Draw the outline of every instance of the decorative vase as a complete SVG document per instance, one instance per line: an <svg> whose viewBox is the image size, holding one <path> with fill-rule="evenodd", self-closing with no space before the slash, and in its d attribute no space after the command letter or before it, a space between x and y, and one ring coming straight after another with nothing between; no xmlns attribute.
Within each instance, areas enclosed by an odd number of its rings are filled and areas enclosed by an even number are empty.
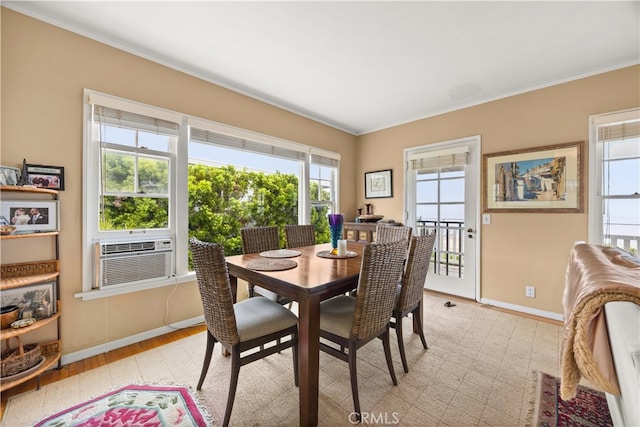
<svg viewBox="0 0 640 427"><path fill-rule="evenodd" d="M344 214L328 214L329 225L330 229L331 244L332 248L331 253L333 255L337 255L338 251L338 241L342 236L342 231L344 220Z"/></svg>

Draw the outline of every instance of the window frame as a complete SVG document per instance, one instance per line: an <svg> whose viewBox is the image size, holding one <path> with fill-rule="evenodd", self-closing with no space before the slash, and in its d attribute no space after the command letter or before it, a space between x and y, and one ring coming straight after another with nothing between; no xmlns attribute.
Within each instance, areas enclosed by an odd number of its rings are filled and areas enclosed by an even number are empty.
<svg viewBox="0 0 640 427"><path fill-rule="evenodd" d="M601 245L605 244L604 236L605 238L604 225L602 219L604 204L607 199L603 194L603 182L604 145L600 141L598 137L598 127L609 125L621 122L636 120L640 117L640 108L634 108L625 110L590 116L589 119L589 204L588 227L588 241L593 244ZM617 196L612 197L619 199L627 199L638 198L632 195L624 196Z"/></svg>
<svg viewBox="0 0 640 427"><path fill-rule="evenodd" d="M310 174L310 158L314 154L333 159L337 166L333 177L334 193L333 207L337 212L339 208L339 184L340 154L319 148L216 122L110 95L85 88L83 95L83 202L82 290L74 296L88 300L187 282L192 282L195 278L194 272L188 270L188 237L189 233L188 212L184 212L177 206L188 206L188 195L189 133L191 127L209 130L252 141L305 152L305 158L301 163L299 191L299 224L310 224L310 198L308 194ZM109 289L93 288L95 243L102 238L95 210L98 205L100 197L100 175L94 172L100 170L100 144L96 145L98 126L93 125L93 104L174 122L178 124L178 135L170 149L171 154L169 184L169 229L150 232L130 233L129 231L113 234L119 241L136 240L143 238L171 237L174 241L175 261L175 277Z"/></svg>

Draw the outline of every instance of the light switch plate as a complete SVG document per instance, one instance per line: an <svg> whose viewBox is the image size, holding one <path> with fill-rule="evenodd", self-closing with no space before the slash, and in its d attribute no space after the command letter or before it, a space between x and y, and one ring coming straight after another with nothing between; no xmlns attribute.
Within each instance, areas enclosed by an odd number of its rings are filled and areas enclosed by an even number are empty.
<svg viewBox="0 0 640 427"><path fill-rule="evenodd" d="M491 224L491 218L490 214L483 214L482 217L482 223L486 225Z"/></svg>

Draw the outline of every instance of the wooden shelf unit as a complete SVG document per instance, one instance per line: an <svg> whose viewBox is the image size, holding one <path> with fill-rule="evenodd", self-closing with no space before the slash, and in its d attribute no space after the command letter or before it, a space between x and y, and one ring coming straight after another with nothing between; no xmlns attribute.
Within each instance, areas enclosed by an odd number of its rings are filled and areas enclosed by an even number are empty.
<svg viewBox="0 0 640 427"><path fill-rule="evenodd" d="M0 391L2 392L34 378L37 378L37 388L39 388L39 377L42 373L56 365L60 366L61 355L60 342L60 318L61 314L59 274L59 231L51 231L48 232L18 233L0 236L2 242L19 239L44 238L55 238L55 260L7 264L0 265L0 291L46 282L55 281L56 293L56 313L46 318L36 320L33 324L20 328L9 328L0 330L0 340L7 340L17 338L51 324L55 322L57 330L57 341L45 343L39 343L44 359L37 369L27 371L25 375L16 374L0 379ZM46 195L58 201L58 191L55 190L13 186L0 186L0 193L17 193L41 195ZM25 199L26 203L34 199Z"/></svg>

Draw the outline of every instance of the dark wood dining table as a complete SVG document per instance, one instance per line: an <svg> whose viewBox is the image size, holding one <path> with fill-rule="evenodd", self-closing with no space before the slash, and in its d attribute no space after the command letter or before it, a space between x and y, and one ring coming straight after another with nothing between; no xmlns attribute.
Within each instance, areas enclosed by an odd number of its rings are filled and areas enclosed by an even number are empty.
<svg viewBox="0 0 640 427"><path fill-rule="evenodd" d="M346 250L357 253L356 257L339 259L329 259L316 256L319 251L331 250L331 244L325 244L296 248L302 254L288 259L296 261L297 267L281 271L256 271L246 267L253 260L263 258L257 253L226 257L232 288L237 290L237 278L270 290L298 303L299 349L299 410L301 426L316 426L318 422L319 368L320 302L329 298L348 292L356 287L360 271L364 245L349 242Z"/></svg>

